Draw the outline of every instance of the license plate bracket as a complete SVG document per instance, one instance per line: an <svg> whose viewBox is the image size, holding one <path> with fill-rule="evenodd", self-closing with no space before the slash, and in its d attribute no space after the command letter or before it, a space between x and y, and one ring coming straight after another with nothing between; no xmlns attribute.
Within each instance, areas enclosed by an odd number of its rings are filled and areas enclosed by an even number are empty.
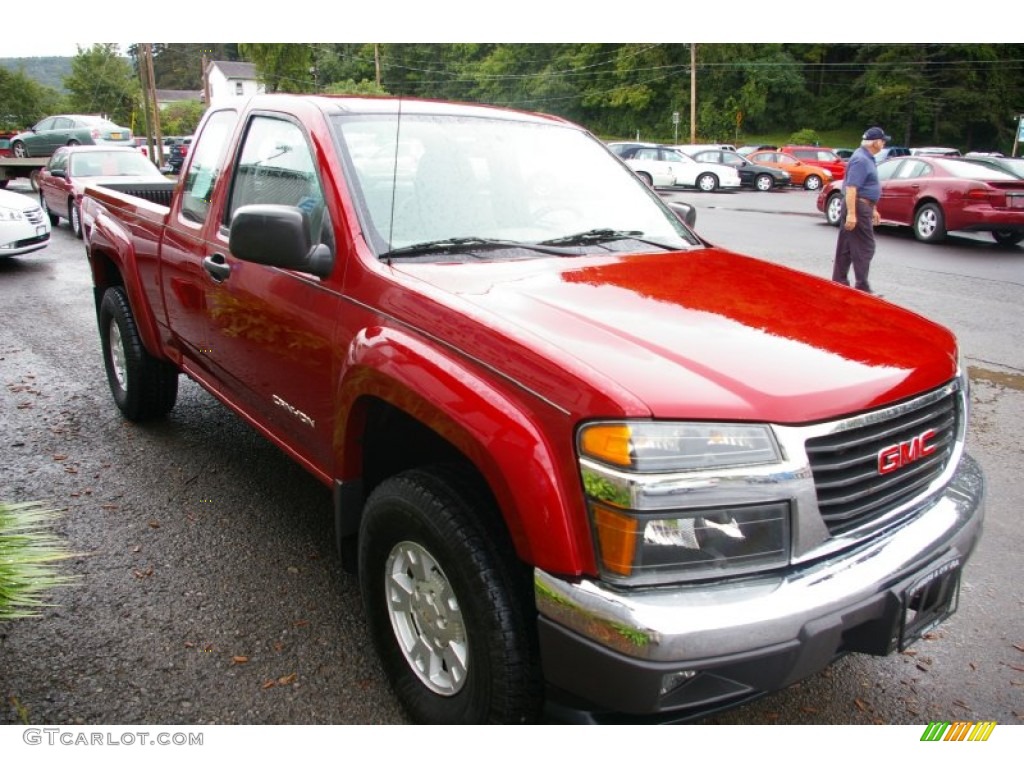
<svg viewBox="0 0 1024 768"><path fill-rule="evenodd" d="M912 582L903 592L901 601L902 609L899 636L899 650L903 651L929 631L950 617L957 610L962 569L961 557L953 557L940 563Z"/></svg>

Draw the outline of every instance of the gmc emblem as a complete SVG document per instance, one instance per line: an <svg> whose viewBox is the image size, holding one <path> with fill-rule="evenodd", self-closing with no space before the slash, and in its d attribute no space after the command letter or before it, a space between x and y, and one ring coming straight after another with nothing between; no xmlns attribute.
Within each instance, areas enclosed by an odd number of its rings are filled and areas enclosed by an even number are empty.
<svg viewBox="0 0 1024 768"><path fill-rule="evenodd" d="M879 474L888 474L934 453L938 449L929 442L937 435L936 429L929 429L907 441L889 446L881 450L877 455L878 470Z"/></svg>

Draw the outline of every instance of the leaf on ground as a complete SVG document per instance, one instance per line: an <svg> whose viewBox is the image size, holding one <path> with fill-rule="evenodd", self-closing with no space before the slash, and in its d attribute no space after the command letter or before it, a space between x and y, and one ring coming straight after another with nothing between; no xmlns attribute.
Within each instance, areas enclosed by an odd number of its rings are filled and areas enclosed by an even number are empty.
<svg viewBox="0 0 1024 768"><path fill-rule="evenodd" d="M249 657L241 655L236 655L232 657L232 664L244 664L249 662Z"/></svg>
<svg viewBox="0 0 1024 768"><path fill-rule="evenodd" d="M263 690L267 690L271 688L276 687L277 683L273 679L269 679L264 681L260 688Z"/></svg>
<svg viewBox="0 0 1024 768"><path fill-rule="evenodd" d="M150 520L148 523L149 527L155 529L160 528L160 524L159 521L155 520Z"/></svg>
<svg viewBox="0 0 1024 768"><path fill-rule="evenodd" d="M854 701L856 707L861 711L867 711L871 708L867 703L862 700L858 698L855 698Z"/></svg>
<svg viewBox="0 0 1024 768"><path fill-rule="evenodd" d="M280 685L289 685L295 682L297 675L296 673L292 673L292 674L278 678L277 683Z"/></svg>

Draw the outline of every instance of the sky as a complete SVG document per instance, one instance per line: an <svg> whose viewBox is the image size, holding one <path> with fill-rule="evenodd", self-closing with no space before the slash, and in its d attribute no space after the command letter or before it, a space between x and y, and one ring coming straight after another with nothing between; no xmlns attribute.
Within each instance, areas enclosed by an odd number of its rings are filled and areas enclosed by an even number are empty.
<svg viewBox="0 0 1024 768"><path fill-rule="evenodd" d="M595 0L515 0L515 14L497 11L501 18L496 22L492 5L473 0L379 0L365 4L366 10L348 10L333 15L329 24L312 23L330 7L321 0L291 0L288 8L305 7L305 13L241 15L223 6L215 9L209 0L176 0L174 14L180 18L201 18L203 22L176 29L169 39L163 31L155 33L146 15L131 19L123 14L98 10L83 15L78 0L48 0L47 8L57 18L69 18L61 9L76 17L74 24L53 25L45 35L4 35L0 43L0 57L75 56L79 45L86 49L93 44L81 40L144 40L158 34L157 42L222 41L297 42L666 42L905 42L1020 42L1012 39L1000 40L990 24L958 18L946 29L923 25L913 4L886 7L884 17L873 11L869 14L837 14L816 0L773 0L770 14L759 14L755 23L722 11L712 3L698 9L676 0L644 0L644 20L665 18L676 23L628 23L621 12L601 12ZM130 43L119 43L125 54ZM1006 24L1001 34L1010 34Z"/></svg>

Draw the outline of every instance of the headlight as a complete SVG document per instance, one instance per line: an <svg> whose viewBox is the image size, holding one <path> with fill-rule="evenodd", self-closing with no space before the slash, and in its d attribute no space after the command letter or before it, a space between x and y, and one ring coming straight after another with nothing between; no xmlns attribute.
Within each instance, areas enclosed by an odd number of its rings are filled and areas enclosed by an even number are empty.
<svg viewBox="0 0 1024 768"><path fill-rule="evenodd" d="M581 471L602 575L610 581L633 585L737 575L787 565L790 551L790 506L787 500L765 502L763 488L744 493L744 484L758 486L759 468L776 467L783 459L771 429L764 425L697 423L622 422L585 425L578 434Z"/></svg>
<svg viewBox="0 0 1024 768"><path fill-rule="evenodd" d="M0 221L20 221L25 219L23 212L19 210L10 208L0 207Z"/></svg>

